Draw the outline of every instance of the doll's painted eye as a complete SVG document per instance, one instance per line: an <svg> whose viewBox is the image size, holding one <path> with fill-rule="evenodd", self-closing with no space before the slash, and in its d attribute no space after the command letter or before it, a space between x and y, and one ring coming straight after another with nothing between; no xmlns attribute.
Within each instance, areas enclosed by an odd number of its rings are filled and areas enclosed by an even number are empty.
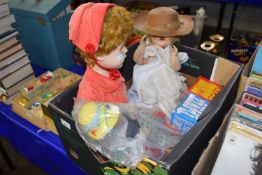
<svg viewBox="0 0 262 175"><path fill-rule="evenodd" d="M166 39L166 37L160 37L159 39L162 41Z"/></svg>

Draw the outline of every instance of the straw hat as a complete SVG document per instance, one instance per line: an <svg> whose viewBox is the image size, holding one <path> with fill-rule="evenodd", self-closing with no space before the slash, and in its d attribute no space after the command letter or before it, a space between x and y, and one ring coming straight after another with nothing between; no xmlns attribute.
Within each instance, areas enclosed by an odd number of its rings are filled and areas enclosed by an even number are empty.
<svg viewBox="0 0 262 175"><path fill-rule="evenodd" d="M119 109L117 106L110 104L102 103L88 102L83 105L80 109L78 115L78 119L77 121L81 129L86 135L92 139L96 140L100 140L101 139L107 134L111 131L111 130L116 124L119 118L119 113L120 115Z"/></svg>
<svg viewBox="0 0 262 175"><path fill-rule="evenodd" d="M194 21L193 23L192 17L185 15L179 15L173 8L169 7L159 7L153 9L149 11L144 11L138 14L135 18L135 23L134 27L137 29L147 33L147 34L155 36L180 36L188 34L191 32L194 26Z"/></svg>

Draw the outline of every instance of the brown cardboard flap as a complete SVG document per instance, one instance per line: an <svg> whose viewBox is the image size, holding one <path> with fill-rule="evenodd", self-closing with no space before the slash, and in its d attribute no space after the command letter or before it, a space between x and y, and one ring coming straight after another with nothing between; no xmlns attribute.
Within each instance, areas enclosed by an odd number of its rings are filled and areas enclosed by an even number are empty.
<svg viewBox="0 0 262 175"><path fill-rule="evenodd" d="M234 105L233 105L229 112L228 112L221 125L214 137L210 140L208 146L203 152L198 162L194 168L192 172L192 175L205 175L210 174L210 172L216 159L217 155L219 151L219 146L223 137L225 131L230 117L234 110Z"/></svg>
<svg viewBox="0 0 262 175"><path fill-rule="evenodd" d="M238 64L234 63L233 62L223 58L220 57L216 59L216 62L214 66L213 72L211 77L212 81L213 81L219 84L220 85L225 86L230 80L239 68L240 66Z"/></svg>

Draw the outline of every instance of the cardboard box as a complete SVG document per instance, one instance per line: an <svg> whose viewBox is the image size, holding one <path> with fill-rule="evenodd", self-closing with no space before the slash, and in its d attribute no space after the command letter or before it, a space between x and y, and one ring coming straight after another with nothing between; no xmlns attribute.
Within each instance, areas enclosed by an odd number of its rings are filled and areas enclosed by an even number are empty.
<svg viewBox="0 0 262 175"><path fill-rule="evenodd" d="M40 105L33 109L30 109L31 104L35 103L37 101L32 100L30 101L28 100L24 97L20 95L19 95L13 99L12 102L12 107L13 111L36 126L44 130L48 130L44 114L43 113ZM23 100L23 104L19 103Z"/></svg>
<svg viewBox="0 0 262 175"><path fill-rule="evenodd" d="M37 78L27 83L22 87L20 89L21 94L28 99L38 98L41 102L45 102L47 98L43 98L47 93L51 93L52 95L53 96L61 92L71 84L75 81L79 80L81 78L80 76L62 68L58 68L53 72L48 71L44 73Z"/></svg>
<svg viewBox="0 0 262 175"><path fill-rule="evenodd" d="M42 83L33 90L32 92L28 93L25 92L24 88L21 88L21 94L14 98L12 102L12 107L15 112L33 124L42 129L47 131L51 131L58 135L58 133L53 120L52 121L51 115L48 109L48 103L60 93L64 90L69 87L75 82L82 78L78 75L73 73L62 68L58 68L58 69L51 73L55 77L45 82L47 83ZM49 90L51 89L53 97L45 99L41 97ZM34 85L34 83L39 82L39 78L29 82L29 83L24 86L26 87ZM37 102L39 105L32 109L32 105L36 104Z"/></svg>
<svg viewBox="0 0 262 175"><path fill-rule="evenodd" d="M215 56L195 49L179 45L177 45L179 51L188 53L189 57L187 64L182 65L182 71L187 74L197 77L202 76L215 82L223 86L222 90L220 92L211 102L204 112L200 117L201 119L182 139L171 152L168 156L161 160L171 165L168 169L170 175L177 174L189 174L197 162L204 148L207 146L208 142L215 133L221 124L226 112L228 111L233 103L237 90L239 78L243 68L243 66L222 58L218 58ZM76 128L75 123L71 115L74 103L73 98L76 96L78 88L78 82L75 85L71 87L51 101L48 106L58 131L60 137L67 153L71 159L75 161L78 165L90 174L102 174L101 169L111 163L105 159L100 159L102 155L93 152L87 147L79 135ZM137 47L137 45L133 45L132 47ZM127 53L129 54L134 55L131 53Z"/></svg>
<svg viewBox="0 0 262 175"><path fill-rule="evenodd" d="M216 133L209 142L208 146L203 152L198 162L194 168L192 172L192 175L207 175L211 173L213 166L216 160L217 156L219 152L220 144L222 141L229 119L234 109L232 107L225 117L220 127Z"/></svg>
<svg viewBox="0 0 262 175"><path fill-rule="evenodd" d="M243 116L239 117L236 112L244 111L244 107L240 106L234 105L226 116L224 121L220 128L213 138L209 142L208 148L204 151L195 167L192 172L192 175L227 174L261 174L261 170L257 169L255 171L255 165L261 165L257 161L259 162L259 155L260 151L255 149L257 145L261 145L262 141L262 133L260 129L262 125L258 122L256 125L255 118L260 116L253 111L247 111L243 113L250 114L254 120L245 120ZM255 161L253 158L255 157L258 157ZM256 171L253 173L251 172Z"/></svg>
<svg viewBox="0 0 262 175"><path fill-rule="evenodd" d="M248 78L250 74L251 69L253 65L257 52L257 49L256 49L248 62L245 66L241 75L240 81L237 93L237 98L238 100L241 96L245 88ZM258 45L261 46L262 46L262 42Z"/></svg>

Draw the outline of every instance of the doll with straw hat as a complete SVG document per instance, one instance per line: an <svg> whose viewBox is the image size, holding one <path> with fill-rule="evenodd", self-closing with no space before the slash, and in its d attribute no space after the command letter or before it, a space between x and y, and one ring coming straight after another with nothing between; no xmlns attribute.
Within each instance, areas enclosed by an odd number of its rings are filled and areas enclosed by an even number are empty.
<svg viewBox="0 0 262 175"><path fill-rule="evenodd" d="M177 49L173 44L174 39L175 37L189 34L192 30L194 26L192 18L186 15L180 15L173 9L169 7L158 7L148 11L144 11L138 14L135 19L135 29L139 30L147 34L141 41L134 54L134 60L136 64L134 68L133 79L133 84L129 92L129 99L131 103L141 103L150 106L158 105L166 114L170 115L171 111L177 106L182 95L187 89L185 82L185 78L178 72L181 68L181 63L185 62L188 58L187 53L179 53Z"/></svg>

